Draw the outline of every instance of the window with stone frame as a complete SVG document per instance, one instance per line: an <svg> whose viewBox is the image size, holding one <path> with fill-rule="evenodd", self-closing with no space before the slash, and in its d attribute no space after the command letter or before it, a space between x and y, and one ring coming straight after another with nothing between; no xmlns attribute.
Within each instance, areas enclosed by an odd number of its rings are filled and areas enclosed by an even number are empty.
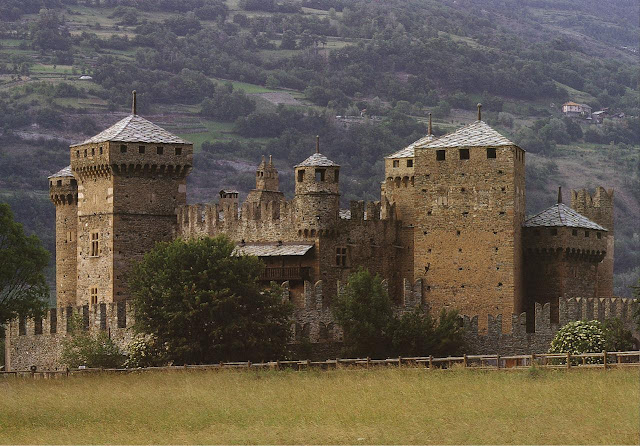
<svg viewBox="0 0 640 446"><path fill-rule="evenodd" d="M496 157L496 148L488 148L486 149L487 155L487 159L495 159Z"/></svg>
<svg viewBox="0 0 640 446"><path fill-rule="evenodd" d="M319 182L324 182L325 180L326 169L315 169L315 173L316 181Z"/></svg>
<svg viewBox="0 0 640 446"><path fill-rule="evenodd" d="M347 247L341 246L337 247L336 248L336 255L335 260L336 262L336 266L344 267L347 266Z"/></svg>
<svg viewBox="0 0 640 446"><path fill-rule="evenodd" d="M93 257L98 257L100 253L100 247L99 232L97 231L93 231L92 233L91 231L90 252L90 256Z"/></svg>
<svg viewBox="0 0 640 446"><path fill-rule="evenodd" d="M90 288L90 301L91 305L97 305L98 301L98 289L97 287L94 287Z"/></svg>
<svg viewBox="0 0 640 446"><path fill-rule="evenodd" d="M439 161L444 161L446 158L446 151L444 150L436 150L436 160Z"/></svg>
<svg viewBox="0 0 640 446"><path fill-rule="evenodd" d="M470 159L470 154L469 149L459 149L459 156L461 160L466 160Z"/></svg>
<svg viewBox="0 0 640 446"><path fill-rule="evenodd" d="M400 161L398 160L393 160L393 167L395 168L399 167L399 165Z"/></svg>
<svg viewBox="0 0 640 446"><path fill-rule="evenodd" d="M406 162L407 167L413 167L413 159L408 159Z"/></svg>
<svg viewBox="0 0 640 446"><path fill-rule="evenodd" d="M304 181L305 171L301 169L301 170L298 171L297 180L300 183Z"/></svg>

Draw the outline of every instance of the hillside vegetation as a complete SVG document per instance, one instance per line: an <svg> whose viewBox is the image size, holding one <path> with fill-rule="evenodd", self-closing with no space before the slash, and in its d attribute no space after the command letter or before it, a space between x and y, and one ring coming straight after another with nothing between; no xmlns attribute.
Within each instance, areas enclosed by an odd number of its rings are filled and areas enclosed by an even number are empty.
<svg viewBox="0 0 640 446"><path fill-rule="evenodd" d="M285 193L293 193L292 166L313 152L314 136L320 134L322 152L342 165L342 204L352 199L378 199L384 156L425 135L427 113L434 114L436 135L443 134L475 119L475 104L482 101L485 120L527 150L527 214L533 214L554 203L556 187L613 187L616 191L616 294L627 295L640 276L640 238L636 223L640 215L640 128L638 92L638 3L631 1L486 0L480 4L468 0L105 0L5 0L0 7L0 197L11 204L18 218L53 250L53 207L48 201L46 176L69 164L68 144L83 140L125 116L130 107L130 90L137 89L139 113L195 144L197 152L189 182L189 201L213 201L221 187L234 187L245 193L254 185L254 169L262 154L273 154ZM569 100L589 104L595 110L608 108L609 116L599 125L561 117L560 105ZM338 116L350 116L357 123L345 128Z"/></svg>

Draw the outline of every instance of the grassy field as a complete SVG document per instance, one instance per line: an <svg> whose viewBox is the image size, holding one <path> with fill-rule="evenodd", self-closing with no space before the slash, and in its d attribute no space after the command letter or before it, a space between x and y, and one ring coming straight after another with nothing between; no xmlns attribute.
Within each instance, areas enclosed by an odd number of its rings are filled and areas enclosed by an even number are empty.
<svg viewBox="0 0 640 446"><path fill-rule="evenodd" d="M123 376L92 376L52 380L0 379L0 443L109 443L113 444L184 443L260 443L439 444L639 444L639 370L615 370L482 372L465 370L435 371L408 369L353 370L293 372L197 371L162 372Z"/></svg>

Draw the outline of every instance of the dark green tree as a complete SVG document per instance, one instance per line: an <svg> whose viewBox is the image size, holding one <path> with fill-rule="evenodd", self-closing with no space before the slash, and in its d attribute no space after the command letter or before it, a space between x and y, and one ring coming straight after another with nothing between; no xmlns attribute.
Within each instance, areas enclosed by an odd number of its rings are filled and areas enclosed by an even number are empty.
<svg viewBox="0 0 640 446"><path fill-rule="evenodd" d="M215 363L220 361L276 359L283 356L290 333L291 306L281 300L281 290L275 287L263 291L257 282L263 266L257 257L233 255L234 245L226 236L185 241L179 239L170 243L159 243L134 267L129 279L136 317L136 330L151 336L167 353L167 359L177 364L196 363Z"/></svg>
<svg viewBox="0 0 640 446"><path fill-rule="evenodd" d="M343 328L345 349L347 354L351 355L379 357L387 354L389 350L390 331L392 327L393 315L392 303L379 275L374 276L367 270L361 268L351 275L342 293L338 293L333 303L333 312L337 323Z"/></svg>
<svg viewBox="0 0 640 446"><path fill-rule="evenodd" d="M48 263L49 254L42 246L40 240L34 235L26 236L20 223L15 222L9 205L5 203L0 203L0 326L17 317L33 317L43 315L50 292L43 272Z"/></svg>
<svg viewBox="0 0 640 446"><path fill-rule="evenodd" d="M92 368L117 368L122 366L125 360L125 357L118 347L105 331L95 332L90 332L83 328L83 323L82 318L78 315L73 315L70 326L71 336L65 338L62 344L61 362L70 368L77 368L80 366L84 366Z"/></svg>

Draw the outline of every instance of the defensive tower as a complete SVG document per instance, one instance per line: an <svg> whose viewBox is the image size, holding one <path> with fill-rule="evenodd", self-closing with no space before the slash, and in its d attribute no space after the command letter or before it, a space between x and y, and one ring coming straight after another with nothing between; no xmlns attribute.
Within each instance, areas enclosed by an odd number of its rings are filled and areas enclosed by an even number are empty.
<svg viewBox="0 0 640 446"><path fill-rule="evenodd" d="M132 114L95 136L79 144L71 146L71 170L78 180L78 265L77 304L82 305L123 300L129 297L125 277L133 262L137 261L159 241L172 240L177 223L176 207L186 204L186 177L192 166L193 145L137 115L134 91Z"/></svg>
<svg viewBox="0 0 640 446"><path fill-rule="evenodd" d="M50 197L56 208L56 289L57 307L76 306L77 272L77 234L78 184L69 166L49 177Z"/></svg>
<svg viewBox="0 0 640 446"><path fill-rule="evenodd" d="M316 146L316 152L301 163L295 166L295 198L296 222L298 230L307 230L314 235L319 231L333 228L338 220L339 216L339 172L340 166L330 160L319 152L319 137L317 137Z"/></svg>
<svg viewBox="0 0 640 446"><path fill-rule="evenodd" d="M279 174L273 163L272 157L270 155L267 163L263 155L261 162L256 171L256 188L250 191L247 197L247 202L260 204L272 201L279 203L284 200L284 195L279 189Z"/></svg>
<svg viewBox="0 0 640 446"><path fill-rule="evenodd" d="M521 312L524 306L522 278L521 229L525 214L525 151L481 121L480 103L478 109L478 120L450 134L415 147L416 226L414 230L414 279L424 278L426 299L436 314L443 307L455 308L466 314L508 314ZM504 326L503 330L510 330L510 326Z"/></svg>

